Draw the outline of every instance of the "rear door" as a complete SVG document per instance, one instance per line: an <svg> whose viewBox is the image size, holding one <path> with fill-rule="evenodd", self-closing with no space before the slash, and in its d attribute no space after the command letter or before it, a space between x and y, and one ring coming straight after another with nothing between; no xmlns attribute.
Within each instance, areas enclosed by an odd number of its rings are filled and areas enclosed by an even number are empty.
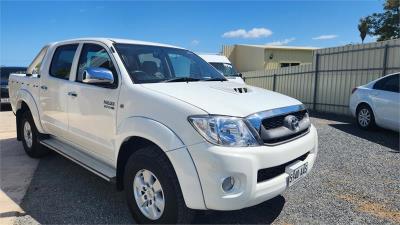
<svg viewBox="0 0 400 225"><path fill-rule="evenodd" d="M384 78L378 81L374 84L373 91L371 98L373 102L376 120L377 124L384 127L396 130L398 130L400 125L400 106L399 79L400 75L396 74Z"/></svg>
<svg viewBox="0 0 400 225"><path fill-rule="evenodd" d="M107 46L96 43L91 43L85 42L79 55L79 59L76 70L76 76L74 80L68 87L68 92L73 93L68 98L69 138L72 142L80 146L93 156L101 160L111 163L114 157L114 144L112 140L116 133L116 113L118 108L119 82L120 81L115 62L110 53ZM90 67L100 67L108 69L114 74L114 85L90 84L82 82L84 70Z"/></svg>
<svg viewBox="0 0 400 225"><path fill-rule="evenodd" d="M67 101L68 87L71 70L74 59L78 46L78 44L67 44L56 47L52 55L49 69L43 68L40 72L42 77L40 87L40 106L42 111L41 116L42 125L47 132L59 137L66 137L68 130Z"/></svg>

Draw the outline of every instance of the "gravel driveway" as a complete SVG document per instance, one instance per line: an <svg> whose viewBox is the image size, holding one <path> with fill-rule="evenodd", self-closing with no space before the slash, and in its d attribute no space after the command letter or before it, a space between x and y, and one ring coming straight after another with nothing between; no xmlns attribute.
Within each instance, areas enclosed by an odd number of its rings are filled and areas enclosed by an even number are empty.
<svg viewBox="0 0 400 225"><path fill-rule="evenodd" d="M379 129L375 131L364 131L360 130L343 118L336 117L324 118L319 116L312 119L319 132L319 154L316 166L311 174L281 196L254 207L232 212L201 212L195 218L195 223L226 223L301 224L400 224L400 171L399 134ZM27 214L16 218L15 224L26 224L38 222L44 224L121 224L134 223L127 209L123 193L116 191L114 186L73 163L56 154L41 159L21 206Z"/></svg>

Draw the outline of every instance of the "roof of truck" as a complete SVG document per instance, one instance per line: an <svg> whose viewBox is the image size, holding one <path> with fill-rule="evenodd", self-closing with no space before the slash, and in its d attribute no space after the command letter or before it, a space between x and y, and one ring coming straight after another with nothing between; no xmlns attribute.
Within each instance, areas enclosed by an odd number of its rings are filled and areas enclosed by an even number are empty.
<svg viewBox="0 0 400 225"><path fill-rule="evenodd" d="M210 63L214 62L217 63L230 63L229 59L225 56L224 55L208 54L200 54L198 55L206 61Z"/></svg>
<svg viewBox="0 0 400 225"><path fill-rule="evenodd" d="M126 39L114 38L100 38L88 37L86 38L79 38L66 40L55 42L56 43L68 42L75 41L96 41L108 44L116 43L127 44L146 45L163 47L180 48L182 48L176 46L165 44L160 43L143 41L137 40Z"/></svg>

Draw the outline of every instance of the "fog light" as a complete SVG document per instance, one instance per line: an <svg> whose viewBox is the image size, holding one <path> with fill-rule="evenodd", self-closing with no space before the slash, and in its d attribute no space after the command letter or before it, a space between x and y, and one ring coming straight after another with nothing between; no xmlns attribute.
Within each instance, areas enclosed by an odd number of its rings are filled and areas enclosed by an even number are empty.
<svg viewBox="0 0 400 225"><path fill-rule="evenodd" d="M232 190L234 186L235 182L234 178L232 177L228 177L224 179L222 183L222 188L224 192L228 192Z"/></svg>

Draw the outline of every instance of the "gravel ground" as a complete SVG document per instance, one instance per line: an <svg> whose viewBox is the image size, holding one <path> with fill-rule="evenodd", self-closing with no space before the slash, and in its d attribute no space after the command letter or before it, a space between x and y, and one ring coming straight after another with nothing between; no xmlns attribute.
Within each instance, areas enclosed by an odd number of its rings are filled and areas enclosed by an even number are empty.
<svg viewBox="0 0 400 225"><path fill-rule="evenodd" d="M316 166L311 174L280 196L257 206L237 211L227 212L218 212L212 211L199 213L195 218L194 223L217 223L226 224L230 223L297 224L400 224L400 173L399 134L385 130L367 131L360 130L343 118L318 116L313 118L313 124L317 127L319 134L319 154ZM32 224L36 221L43 224L121 224L134 223L129 213L125 202L123 193L115 191L114 186L55 153L41 160L25 197L21 205L27 214L17 218L15 224Z"/></svg>

